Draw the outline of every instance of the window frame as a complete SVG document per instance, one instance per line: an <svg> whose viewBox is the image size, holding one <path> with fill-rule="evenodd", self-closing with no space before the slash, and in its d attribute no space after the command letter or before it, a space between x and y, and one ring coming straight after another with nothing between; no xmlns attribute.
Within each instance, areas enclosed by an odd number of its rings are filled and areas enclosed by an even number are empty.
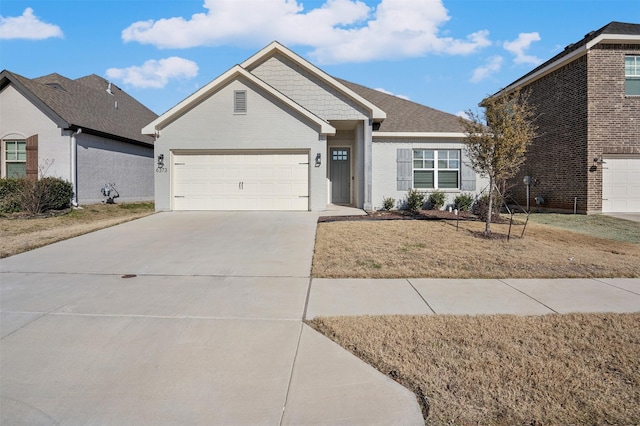
<svg viewBox="0 0 640 426"><path fill-rule="evenodd" d="M461 183L461 149L440 149L412 148L412 174L411 172L412 181L411 185L414 190L432 190L459 191ZM421 172L421 171L432 172L432 177L433 187L416 187L416 171ZM441 172L443 177L448 172L456 171L456 187L446 186L442 186L441 179ZM456 153L454 157L450 157L452 152ZM416 153L421 153L418 157ZM445 163L443 168L443 161Z"/></svg>
<svg viewBox="0 0 640 426"><path fill-rule="evenodd" d="M640 55L625 55L624 65L625 85L625 96L634 97L640 96ZM633 59L633 64L630 68L628 65L628 59ZM630 93L630 86L633 86L635 93ZM633 82L633 84L629 84L629 82Z"/></svg>
<svg viewBox="0 0 640 426"><path fill-rule="evenodd" d="M27 175L27 143L26 139L13 138L9 139L2 139L1 149L2 147L2 174L4 178L25 178ZM17 176L10 175L8 169L10 164L24 164L24 171L21 175ZM11 153L15 155L16 159L9 159L9 148L10 144L15 144L16 148ZM18 149L19 144L22 144L23 150ZM21 153L23 158L20 160Z"/></svg>

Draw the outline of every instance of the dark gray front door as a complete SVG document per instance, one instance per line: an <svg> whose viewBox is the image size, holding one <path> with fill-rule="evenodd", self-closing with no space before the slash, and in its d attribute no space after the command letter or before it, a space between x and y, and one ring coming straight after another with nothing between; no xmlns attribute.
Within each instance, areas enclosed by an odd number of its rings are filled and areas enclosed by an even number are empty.
<svg viewBox="0 0 640 426"><path fill-rule="evenodd" d="M351 179L350 166L350 148L331 148L330 152L331 158L330 163L330 167L332 191L332 203L346 204L350 203L350 183Z"/></svg>

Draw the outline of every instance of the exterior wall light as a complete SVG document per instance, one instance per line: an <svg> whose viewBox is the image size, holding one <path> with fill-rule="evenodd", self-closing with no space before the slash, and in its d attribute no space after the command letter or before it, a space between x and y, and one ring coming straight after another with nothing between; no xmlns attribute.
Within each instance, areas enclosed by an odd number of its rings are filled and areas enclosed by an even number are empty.
<svg viewBox="0 0 640 426"><path fill-rule="evenodd" d="M593 160L595 164L600 165L606 164L607 163L603 160L602 156L595 156Z"/></svg>
<svg viewBox="0 0 640 426"><path fill-rule="evenodd" d="M320 167L321 165L321 153L317 153L315 159L315 167Z"/></svg>

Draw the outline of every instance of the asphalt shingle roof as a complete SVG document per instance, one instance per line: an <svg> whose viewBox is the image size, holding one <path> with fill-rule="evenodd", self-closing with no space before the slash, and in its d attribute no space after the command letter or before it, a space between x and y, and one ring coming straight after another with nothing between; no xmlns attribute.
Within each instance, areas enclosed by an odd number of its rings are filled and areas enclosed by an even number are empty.
<svg viewBox="0 0 640 426"><path fill-rule="evenodd" d="M381 92L381 91L369 88L345 80L337 79L340 82L356 93L374 104L387 113L387 117L382 123L379 130L381 132L454 132L459 133L464 131L458 116L431 108L414 102Z"/></svg>
<svg viewBox="0 0 640 426"><path fill-rule="evenodd" d="M78 127L99 133L146 144L153 144L154 140L151 136L141 134L141 129L150 122L157 118L157 114L153 112L115 85L111 85L111 94L107 93L108 81L94 74L74 80L69 79L56 73L33 79L29 79L20 75L4 70L0 75L0 83L3 88L10 80L20 85L48 107L71 127Z"/></svg>

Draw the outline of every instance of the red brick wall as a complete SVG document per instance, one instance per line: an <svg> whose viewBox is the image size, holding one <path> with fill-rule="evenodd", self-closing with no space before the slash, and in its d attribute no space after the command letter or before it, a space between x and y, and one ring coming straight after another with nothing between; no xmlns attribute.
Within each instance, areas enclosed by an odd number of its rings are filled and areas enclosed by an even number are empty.
<svg viewBox="0 0 640 426"><path fill-rule="evenodd" d="M536 109L536 122L539 127L538 136L531 145L526 155L526 160L519 175L512 180L512 194L520 205L526 206L526 188L522 181L524 176L532 176L534 184L530 187L531 206L535 207L534 197L544 197L543 207L557 209L573 209L574 197L578 197L578 210L586 208L587 194L586 187L588 166L586 161L587 149L587 58L584 56L563 67L535 81L523 88L530 91L530 102Z"/></svg>
<svg viewBox="0 0 640 426"><path fill-rule="evenodd" d="M625 97L624 56L630 54L640 54L640 45L602 44L596 46L590 51L588 65L589 72L588 77L589 90L588 133L589 144L588 157L592 162L595 157L610 154L640 154L640 97ZM602 176L601 171L605 164L589 174L588 212L599 212L602 208Z"/></svg>
<svg viewBox="0 0 640 426"><path fill-rule="evenodd" d="M594 163L593 159L602 155L618 153L640 153L640 97L626 97L624 85L624 58L626 54L640 54L640 45L596 45L585 55L526 86L531 92L530 102L537 108L539 135L530 147L526 160L519 175L511 181L511 194L520 205L526 206L525 186L521 181L526 174L535 179L531 189L531 206L536 207L532 197L542 196L545 201L543 207L548 209L573 211L575 196L577 200L577 210L582 213L596 213L601 211L602 201L602 165Z"/></svg>

